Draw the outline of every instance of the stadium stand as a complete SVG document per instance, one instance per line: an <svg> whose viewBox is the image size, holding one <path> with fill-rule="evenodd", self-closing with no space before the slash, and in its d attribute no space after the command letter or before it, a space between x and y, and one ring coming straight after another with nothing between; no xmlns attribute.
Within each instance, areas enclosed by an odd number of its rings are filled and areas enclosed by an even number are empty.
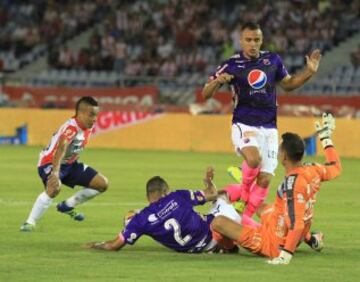
<svg viewBox="0 0 360 282"><path fill-rule="evenodd" d="M239 49L237 27L242 22L252 20L260 23L263 29L265 37L265 44L264 49L272 50L281 54L290 71L294 71L303 65L304 55L310 50L317 48L327 51L360 29L360 23L356 9L349 9L349 5L357 5L355 1L319 1L316 5L302 1L255 1L244 1L240 3L236 1L191 1L121 1L116 10L105 19L103 34L95 32L90 41L88 47L84 49L75 56L71 68L91 70L114 70L130 75L141 75L154 76L159 75L172 77L176 74L187 73L191 74L209 72L222 59ZM64 68L62 63L64 55L62 50L51 66L57 68ZM334 17L340 13L341 17Z"/></svg>
<svg viewBox="0 0 360 282"><path fill-rule="evenodd" d="M208 76L224 58L228 57L239 49L238 36L238 25L247 21L258 21L262 27L264 34L264 49L279 52L290 72L294 72L304 65L304 55L314 48L320 48L323 53L329 52L360 30L359 1L352 0L276 1L227 1L205 0L193 1L165 0L143 1L138 0L108 1L61 1L29 0L25 1L5 1L1 8L0 19L6 27L0 37L1 51L0 55L7 70L20 68L24 64L43 54L47 56L48 68L27 80L27 84L35 86L104 87L128 87L155 84L160 88L163 101L181 104L191 101L195 89L202 86ZM351 95L360 93L358 78L359 69L357 65L351 66L343 65L314 83L307 84L300 92L310 95ZM7 38L4 34L17 34L24 26L23 20L17 19L27 19L38 33L37 42L30 48L22 41ZM68 40L95 23L100 24L92 28L92 35L79 51L73 49ZM57 27L51 32L47 30L53 26ZM358 52L351 55L354 61ZM39 8L33 9L35 4L40 4Z"/></svg>
<svg viewBox="0 0 360 282"><path fill-rule="evenodd" d="M39 57L47 53L51 53L54 47L62 44L67 40L79 34L107 15L109 8L108 1L83 1L79 0L71 1L67 0L61 1L33 0L23 1L19 0L1 1L0 8L0 26L2 27L0 31L0 58L3 63L3 71L15 71Z"/></svg>

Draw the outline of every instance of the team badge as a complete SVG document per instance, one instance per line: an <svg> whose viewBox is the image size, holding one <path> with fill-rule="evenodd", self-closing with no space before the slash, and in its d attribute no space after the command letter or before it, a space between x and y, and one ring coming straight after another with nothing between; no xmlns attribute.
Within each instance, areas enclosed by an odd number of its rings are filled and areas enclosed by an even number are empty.
<svg viewBox="0 0 360 282"><path fill-rule="evenodd" d="M257 69L254 69L249 73L247 78L248 80L249 85L254 89L258 90L264 87L267 81L267 78L266 73L261 70Z"/></svg>
<svg viewBox="0 0 360 282"><path fill-rule="evenodd" d="M269 59L263 59L263 64L266 65L270 65L271 63Z"/></svg>

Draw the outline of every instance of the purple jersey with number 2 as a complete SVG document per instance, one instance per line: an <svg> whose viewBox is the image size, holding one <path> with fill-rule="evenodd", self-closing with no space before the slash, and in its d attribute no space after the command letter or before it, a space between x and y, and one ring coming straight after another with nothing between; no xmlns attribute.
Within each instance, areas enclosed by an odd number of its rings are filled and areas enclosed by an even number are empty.
<svg viewBox="0 0 360 282"><path fill-rule="evenodd" d="M288 73L282 62L281 58L275 53L267 51L261 51L259 58L253 59L249 59L245 58L242 52L237 53L221 64L214 73L210 77L210 81L216 78L223 73L227 73L235 77L229 82L233 95L234 102L233 123L241 123L252 126L262 126L266 128L276 128L276 114L277 110L276 91L276 87L275 83L284 79Z"/></svg>
<svg viewBox="0 0 360 282"><path fill-rule="evenodd" d="M193 210L194 206L205 204L205 197L201 191L178 190L167 195L156 202L149 205L133 217L122 232L125 242L132 245L142 235L148 235L161 244L169 248L179 252L190 252L194 253L199 252L211 241L212 237L210 227L210 223L211 217L205 218Z"/></svg>

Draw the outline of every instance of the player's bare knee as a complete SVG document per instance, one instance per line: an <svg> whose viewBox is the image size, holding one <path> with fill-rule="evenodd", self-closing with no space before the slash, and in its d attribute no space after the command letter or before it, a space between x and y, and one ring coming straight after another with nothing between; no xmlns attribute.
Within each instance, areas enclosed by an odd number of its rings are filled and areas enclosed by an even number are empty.
<svg viewBox="0 0 360 282"><path fill-rule="evenodd" d="M242 149L241 153L245 160L248 166L252 168L256 168L260 165L261 159L261 157L258 148L257 148L253 146L249 147L246 147Z"/></svg>
<svg viewBox="0 0 360 282"><path fill-rule="evenodd" d="M265 176L263 176L259 175L257 179L257 183L260 187L265 188L269 187L271 179L271 177Z"/></svg>
<svg viewBox="0 0 360 282"><path fill-rule="evenodd" d="M249 167L253 168L257 168L260 164L261 161L260 158L254 157L248 157L246 160L247 163Z"/></svg>
<svg viewBox="0 0 360 282"><path fill-rule="evenodd" d="M104 176L102 176L102 179L100 184L98 190L102 193L106 191L107 191L109 184L109 183L108 179Z"/></svg>

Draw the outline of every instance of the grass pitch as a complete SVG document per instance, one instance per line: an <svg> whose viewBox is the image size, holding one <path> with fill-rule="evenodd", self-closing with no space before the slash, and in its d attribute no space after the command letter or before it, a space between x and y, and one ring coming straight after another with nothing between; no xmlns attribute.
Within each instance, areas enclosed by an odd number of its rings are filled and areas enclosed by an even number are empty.
<svg viewBox="0 0 360 282"><path fill-rule="evenodd" d="M254 256L242 250L240 254L234 255L179 254L165 248L145 237L140 239L135 246L127 246L119 252L108 252L89 250L82 248L84 242L113 239L122 228L122 219L125 212L130 209L143 207L145 203L145 184L147 179L155 175L160 175L166 179L172 188L202 188L202 178L207 165L212 164L217 169L215 178L218 188L232 181L226 174L227 166L239 163L239 159L232 154L193 153L86 149L81 160L97 169L110 179L110 188L106 193L78 208L88 216L84 222L76 222L56 211L54 203L39 223L34 233L20 233L19 228L26 218L36 198L43 188L36 167L40 147L20 147L0 146L0 281L177 281L257 281L360 281L360 186L359 182L360 160L352 159L343 159L343 175L335 181L323 184L315 210L314 230L322 230L325 234L325 248L322 253L316 253L302 244L289 266L270 266L265 263L266 259ZM279 167L271 186L270 199L275 195L275 191L283 176L283 170ZM64 187L55 202L65 199L73 193L71 189ZM207 206L200 210L206 212Z"/></svg>

